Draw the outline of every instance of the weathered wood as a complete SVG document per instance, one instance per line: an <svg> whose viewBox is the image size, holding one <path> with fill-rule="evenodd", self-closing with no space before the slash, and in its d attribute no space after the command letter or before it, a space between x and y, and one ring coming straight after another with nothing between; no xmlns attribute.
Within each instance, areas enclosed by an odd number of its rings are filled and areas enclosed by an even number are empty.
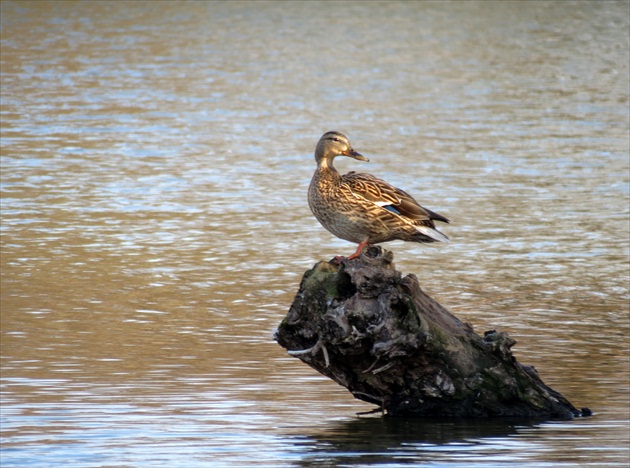
<svg viewBox="0 0 630 468"><path fill-rule="evenodd" d="M544 384L533 367L523 366L516 361L510 349L516 343L504 332L489 331L481 336L421 290L415 275L402 277L393 264L393 254L376 246L367 246L358 259L321 262L305 274L292 306L276 332L276 341L293 355L346 388L357 398L378 405L389 415L407 415L465 417L514 416L557 418L565 419L589 414L588 409L578 410L561 395Z"/></svg>

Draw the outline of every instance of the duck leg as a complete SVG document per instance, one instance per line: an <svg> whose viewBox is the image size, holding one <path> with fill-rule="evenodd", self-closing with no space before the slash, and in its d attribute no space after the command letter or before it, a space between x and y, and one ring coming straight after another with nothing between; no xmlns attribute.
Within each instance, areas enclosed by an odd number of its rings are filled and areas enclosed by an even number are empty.
<svg viewBox="0 0 630 468"><path fill-rule="evenodd" d="M356 251L351 255L346 258L346 260L351 260L359 257L363 249L368 243L368 242L369 241L365 240L360 243L359 244Z"/></svg>

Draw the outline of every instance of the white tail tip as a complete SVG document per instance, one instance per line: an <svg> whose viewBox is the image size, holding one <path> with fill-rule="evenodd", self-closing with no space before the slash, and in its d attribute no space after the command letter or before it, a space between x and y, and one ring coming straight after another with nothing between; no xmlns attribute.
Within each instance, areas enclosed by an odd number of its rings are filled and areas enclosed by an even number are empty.
<svg viewBox="0 0 630 468"><path fill-rule="evenodd" d="M416 229L422 234L435 240L439 242L449 242L448 237L435 229L430 227L420 225L422 226L415 226Z"/></svg>

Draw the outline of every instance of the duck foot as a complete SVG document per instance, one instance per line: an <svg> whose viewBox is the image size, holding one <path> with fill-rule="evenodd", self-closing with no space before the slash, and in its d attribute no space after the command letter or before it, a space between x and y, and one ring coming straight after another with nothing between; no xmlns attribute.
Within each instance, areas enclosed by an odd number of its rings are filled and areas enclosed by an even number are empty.
<svg viewBox="0 0 630 468"><path fill-rule="evenodd" d="M346 256L346 260L351 260L360 257L362 251L365 246L368 245L368 241L362 241L358 246L356 251L351 255L347 257Z"/></svg>

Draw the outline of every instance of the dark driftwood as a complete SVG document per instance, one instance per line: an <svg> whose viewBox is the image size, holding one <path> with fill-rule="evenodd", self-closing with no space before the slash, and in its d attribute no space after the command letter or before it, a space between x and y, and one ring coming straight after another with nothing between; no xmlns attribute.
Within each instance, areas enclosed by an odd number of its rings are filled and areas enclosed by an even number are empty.
<svg viewBox="0 0 630 468"><path fill-rule="evenodd" d="M490 331L481 336L422 291L415 276L409 275L403 278L393 265L393 254L376 246L367 246L359 258L352 260L321 262L305 274L292 306L276 332L276 340L291 354L348 389L356 398L379 405L387 415L404 415L464 417L516 416L566 419L589 414L588 409L578 410L560 394L544 384L533 367L524 366L517 362L510 349L516 342L505 333Z"/></svg>

